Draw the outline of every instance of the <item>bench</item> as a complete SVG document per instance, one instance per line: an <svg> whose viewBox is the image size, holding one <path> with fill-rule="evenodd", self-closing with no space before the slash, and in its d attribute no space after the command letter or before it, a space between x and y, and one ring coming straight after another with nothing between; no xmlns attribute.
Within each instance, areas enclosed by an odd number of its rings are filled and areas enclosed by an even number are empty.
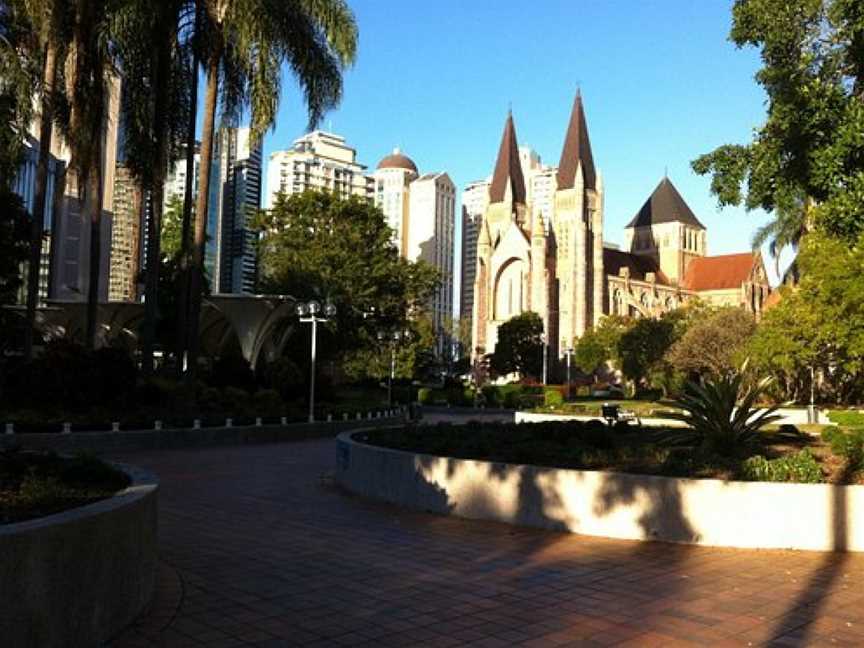
<svg viewBox="0 0 864 648"><path fill-rule="evenodd" d="M619 422L629 423L634 422L638 425L642 424L635 412L621 409L619 405L604 403L601 408L601 415L608 425L613 425Z"/></svg>

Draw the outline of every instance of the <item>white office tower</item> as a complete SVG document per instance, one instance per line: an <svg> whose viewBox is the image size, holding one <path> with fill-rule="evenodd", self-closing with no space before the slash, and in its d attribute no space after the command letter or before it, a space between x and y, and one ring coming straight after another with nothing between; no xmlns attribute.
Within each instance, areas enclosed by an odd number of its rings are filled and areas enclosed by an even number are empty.
<svg viewBox="0 0 864 648"><path fill-rule="evenodd" d="M449 344L450 333L447 326L453 315L453 280L455 213L455 186L447 173L430 173L420 177L410 184L409 221L406 257L411 260L425 260L439 271L441 282L438 290L432 301L431 312L438 340L437 348L440 355Z"/></svg>

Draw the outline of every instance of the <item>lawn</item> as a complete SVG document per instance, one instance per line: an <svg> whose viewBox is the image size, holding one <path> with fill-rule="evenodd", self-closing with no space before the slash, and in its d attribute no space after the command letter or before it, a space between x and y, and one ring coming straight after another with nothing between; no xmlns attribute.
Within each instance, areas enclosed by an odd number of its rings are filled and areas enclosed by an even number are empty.
<svg viewBox="0 0 864 648"><path fill-rule="evenodd" d="M686 430L620 425L609 427L599 421L569 421L528 424L503 424L472 422L465 425L416 426L372 431L354 437L359 441L391 448L433 455L506 463L696 478L713 478L733 480L850 483L864 483L864 463L859 442L846 443L846 433L835 429L840 441L802 433L789 426L763 432L755 446L730 458L707 452Z"/></svg>
<svg viewBox="0 0 864 648"><path fill-rule="evenodd" d="M601 409L604 404L618 405L621 409L635 412L640 417L662 417L664 412L670 411L670 405L657 401L624 399L620 400L613 399L584 398L568 401L560 405L550 406L540 406L530 411L541 413L564 414L594 416L601 417Z"/></svg>
<svg viewBox="0 0 864 648"><path fill-rule="evenodd" d="M130 481L126 474L92 456L83 455L67 458L52 453L5 450L0 453L0 525L36 518L81 506L109 497L128 486Z"/></svg>

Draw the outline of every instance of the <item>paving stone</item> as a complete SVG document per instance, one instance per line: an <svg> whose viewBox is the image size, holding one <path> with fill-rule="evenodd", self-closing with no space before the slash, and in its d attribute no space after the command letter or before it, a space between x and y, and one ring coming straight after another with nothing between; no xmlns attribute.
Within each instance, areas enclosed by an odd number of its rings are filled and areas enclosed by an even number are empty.
<svg viewBox="0 0 864 648"><path fill-rule="evenodd" d="M409 512L347 495L321 476L332 473L335 450L332 440L304 443L137 453L116 458L154 471L160 477L160 569L157 597L151 611L111 644L116 648L152 646L444 646L473 645L602 646L741 646L864 645L864 555L776 551L747 551L610 540Z"/></svg>

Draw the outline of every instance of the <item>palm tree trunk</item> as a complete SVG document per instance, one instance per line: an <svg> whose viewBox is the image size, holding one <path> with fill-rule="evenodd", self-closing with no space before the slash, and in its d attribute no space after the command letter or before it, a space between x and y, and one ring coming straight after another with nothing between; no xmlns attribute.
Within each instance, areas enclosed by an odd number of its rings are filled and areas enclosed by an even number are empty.
<svg viewBox="0 0 864 648"><path fill-rule="evenodd" d="M93 157L97 162L89 171L87 175L87 185L85 197L85 208L90 211L89 269L87 303L86 344L89 349L94 350L96 345L99 293L99 284L101 265L101 222L103 203L103 190L102 186L103 174L101 150L101 141L97 141L94 145L96 152ZM101 130L97 137L101 137Z"/></svg>
<svg viewBox="0 0 864 648"><path fill-rule="evenodd" d="M187 131L186 152L186 180L182 225L179 277L178 312L176 351L178 377L182 374L186 352L188 347L187 328L190 287L189 273L193 199L194 171L198 91L198 72L199 62L196 54L193 58L192 75L193 73L190 101L191 106Z"/></svg>
<svg viewBox="0 0 864 648"><path fill-rule="evenodd" d="M156 78L153 117L158 140L156 144L156 167L153 173L153 185L151 189L152 213L149 220L148 237L145 311L143 327L142 371L145 376L152 375L154 368L154 350L158 312L158 293L161 256L161 228L164 192L164 182L167 171L169 142L168 133L161 125L165 119L165 109L169 100L170 83L172 32L162 32L163 37L156 45L158 52L155 74Z"/></svg>
<svg viewBox="0 0 864 648"><path fill-rule="evenodd" d="M48 170L52 133L53 111L53 95L55 91L57 75L57 47L49 41L46 46L45 61L43 71L43 81L44 85L41 106L39 152L37 167L34 206L31 218L30 249L28 269L25 334L24 345L25 359L32 359L35 330L35 317L38 300L39 285L44 227L44 217L47 195Z"/></svg>
<svg viewBox="0 0 864 648"><path fill-rule="evenodd" d="M202 141L200 157L199 186L196 204L194 239L192 262L189 270L190 280L188 320L188 361L187 380L194 381L197 375L197 361L199 349L198 327L201 308L202 294L203 263L205 254L206 228L209 205L210 177L212 159L216 108L219 82L218 78L220 55L217 47L208 56L207 75L207 83L204 102L204 118L202 130Z"/></svg>

